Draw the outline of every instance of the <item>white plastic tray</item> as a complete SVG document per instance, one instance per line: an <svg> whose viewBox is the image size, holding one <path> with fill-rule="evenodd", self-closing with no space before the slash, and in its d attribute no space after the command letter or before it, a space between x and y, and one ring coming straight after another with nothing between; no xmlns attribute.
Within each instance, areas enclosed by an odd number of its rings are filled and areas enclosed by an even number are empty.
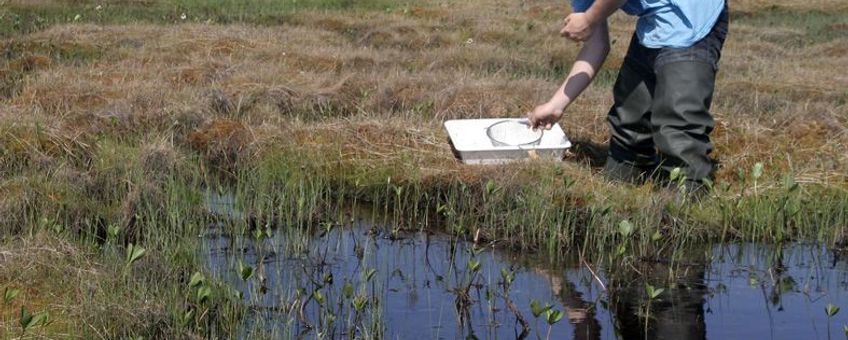
<svg viewBox="0 0 848 340"><path fill-rule="evenodd" d="M546 130L539 144L534 146L494 146L486 133L486 128L496 122L504 120L504 118L495 118L493 119L474 119L452 120L446 121L444 125L449 135L454 149L464 164L501 164L513 161L537 157L555 159L561 159L565 150L572 146L559 124L555 124L551 130Z"/></svg>

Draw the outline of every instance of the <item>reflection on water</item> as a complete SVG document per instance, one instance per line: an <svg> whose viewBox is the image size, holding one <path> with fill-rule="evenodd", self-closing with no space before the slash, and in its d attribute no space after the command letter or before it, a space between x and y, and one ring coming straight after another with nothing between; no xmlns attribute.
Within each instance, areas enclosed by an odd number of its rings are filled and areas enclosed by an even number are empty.
<svg viewBox="0 0 848 340"><path fill-rule="evenodd" d="M823 248L812 245L795 245L787 248L767 247L747 244L742 246L717 247L714 252L714 258L709 267L708 285L710 293L704 305L708 337L717 339L728 338L817 339L828 338L828 325L825 307L828 303L843 307L848 306L847 268L844 258ZM836 314L832 319L830 329L832 338L845 338L843 328L848 322L845 312Z"/></svg>
<svg viewBox="0 0 848 340"><path fill-rule="evenodd" d="M257 330L271 333L315 337L318 332L329 338L345 338L351 335L406 339L411 338L434 339L479 338L484 339L544 338L561 339L809 339L829 337L842 338L847 314L838 313L828 322L825 305L848 306L846 262L820 246L798 245L781 248L750 244L713 246L678 261L644 260L626 268L607 269L574 261L556 267L530 255L513 253L456 241L445 235L418 233L393 235L361 222L350 226L329 228L309 237L278 234L258 242L252 237L234 238L216 231L207 236L209 268L242 292L254 312L246 325L246 338ZM380 327L366 328L347 301L358 295L370 297L368 319ZM535 318L530 304L534 299L565 316L549 328L544 313ZM256 277L243 283L235 269L240 261L256 269ZM651 303L647 303L646 282L665 290ZM313 293L317 289L326 303L320 308ZM321 331L320 325L333 325Z"/></svg>

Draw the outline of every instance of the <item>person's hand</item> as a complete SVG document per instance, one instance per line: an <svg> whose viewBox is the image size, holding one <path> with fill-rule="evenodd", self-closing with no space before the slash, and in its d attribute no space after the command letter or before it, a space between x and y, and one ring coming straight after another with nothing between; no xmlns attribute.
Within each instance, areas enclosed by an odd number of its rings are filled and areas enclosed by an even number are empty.
<svg viewBox="0 0 848 340"><path fill-rule="evenodd" d="M560 32L562 36L575 41L585 41L592 35L594 24L590 16L586 13L573 13L564 18L564 26Z"/></svg>
<svg viewBox="0 0 848 340"><path fill-rule="evenodd" d="M563 109L558 108L549 102L536 107L533 111L528 113L527 116L531 129L543 128L549 130L560 120L563 114Z"/></svg>

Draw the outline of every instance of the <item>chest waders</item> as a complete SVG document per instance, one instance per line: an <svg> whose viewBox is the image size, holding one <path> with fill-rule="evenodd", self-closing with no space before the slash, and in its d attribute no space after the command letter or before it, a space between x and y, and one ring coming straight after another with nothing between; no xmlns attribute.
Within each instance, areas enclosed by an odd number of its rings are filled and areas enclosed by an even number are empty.
<svg viewBox="0 0 848 340"><path fill-rule="evenodd" d="M714 127L714 122L710 109L721 50L728 31L728 15L726 7L709 34L691 47L654 49L641 46L635 33L613 89L614 103L608 115L611 133L610 149L605 169L607 177L614 180L638 183L650 177L663 179L675 168L680 168L687 179L686 185L694 190L701 187L704 179L710 177L714 169L714 163L709 156L712 146L709 136Z"/></svg>

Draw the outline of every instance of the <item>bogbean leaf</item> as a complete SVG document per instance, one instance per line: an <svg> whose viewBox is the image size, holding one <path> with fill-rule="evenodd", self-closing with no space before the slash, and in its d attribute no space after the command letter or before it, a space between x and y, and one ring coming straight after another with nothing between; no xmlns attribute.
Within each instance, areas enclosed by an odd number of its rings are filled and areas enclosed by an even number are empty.
<svg viewBox="0 0 848 340"><path fill-rule="evenodd" d="M192 276L188 285L190 288L194 288L204 283L205 282L205 278L202 273L198 272L195 272Z"/></svg>
<svg viewBox="0 0 848 340"><path fill-rule="evenodd" d="M144 256L147 250L140 246L130 243L127 247L126 261L128 265L132 265Z"/></svg>
<svg viewBox="0 0 848 340"><path fill-rule="evenodd" d="M836 315L840 310L841 309L837 306L831 303L827 303L829 304L825 307L825 311L828 317L832 317Z"/></svg>
<svg viewBox="0 0 848 340"><path fill-rule="evenodd" d="M651 235L651 240L653 241L657 241L661 239L662 239L662 233L658 230Z"/></svg>
<svg viewBox="0 0 848 340"><path fill-rule="evenodd" d="M486 193L489 194L494 194L497 189L496 183L492 180L488 180L486 184Z"/></svg>
<svg viewBox="0 0 848 340"><path fill-rule="evenodd" d="M238 264L238 271L240 278L244 281L246 281L253 277L254 273L254 268L239 261Z"/></svg>
<svg viewBox="0 0 848 340"><path fill-rule="evenodd" d="M366 296L360 295L356 297L355 297L351 303L354 308L357 312L361 312L367 305L368 300Z"/></svg>
<svg viewBox="0 0 848 340"><path fill-rule="evenodd" d="M365 270L364 275L365 282L370 282L376 273L376 269L370 268Z"/></svg>
<svg viewBox="0 0 848 340"><path fill-rule="evenodd" d="M654 299L658 297L664 290L664 288L656 288L648 283L645 288L649 299Z"/></svg>
<svg viewBox="0 0 848 340"><path fill-rule="evenodd" d="M193 319L194 318L195 310L193 309L189 309L188 311L184 312L182 316L180 321L181 323L184 327L189 325Z"/></svg>
<svg viewBox="0 0 848 340"><path fill-rule="evenodd" d="M446 211L447 207L445 204L438 203L440 204L437 204L436 212L437 214L441 214Z"/></svg>
<svg viewBox="0 0 848 340"><path fill-rule="evenodd" d="M479 261L472 259L468 261L468 267L471 272L475 272L475 273L479 271L481 267L481 263Z"/></svg>
<svg viewBox="0 0 848 340"><path fill-rule="evenodd" d="M763 175L764 171L764 166L762 162L757 162L753 167L752 172L752 176L755 180L759 178Z"/></svg>
<svg viewBox="0 0 848 340"><path fill-rule="evenodd" d="M714 187L714 183L711 179L707 178L703 178L702 181L703 185L710 191L712 191Z"/></svg>
<svg viewBox="0 0 848 340"><path fill-rule="evenodd" d="M532 299L530 303L531 312L534 316L535 317L539 317L543 312L541 304L538 300Z"/></svg>
<svg viewBox="0 0 848 340"><path fill-rule="evenodd" d="M33 316L22 306L20 310L20 316L19 323L24 331L28 330L32 325L31 323L33 318Z"/></svg>
<svg viewBox="0 0 848 340"><path fill-rule="evenodd" d="M542 314L547 312L551 309L551 305L546 303L543 307L541 304L538 300L532 299L530 305L531 309L531 313L535 316L533 317L538 317Z"/></svg>
<svg viewBox="0 0 848 340"><path fill-rule="evenodd" d="M680 179L681 178L682 170L681 168L677 167L670 172L669 177L670 181L676 181Z"/></svg>
<svg viewBox="0 0 848 340"><path fill-rule="evenodd" d="M20 316L19 323L23 330L25 332L33 327L46 325L49 321L49 315L47 312L43 312L32 314L28 311L22 306Z"/></svg>
<svg viewBox="0 0 848 340"><path fill-rule="evenodd" d="M574 184L577 182L569 177L563 177L563 184L565 190L569 189L574 186Z"/></svg>
<svg viewBox="0 0 848 340"><path fill-rule="evenodd" d="M619 233L624 237L631 235L634 229L634 227L632 223L628 220L622 220L619 224Z"/></svg>
<svg viewBox="0 0 848 340"><path fill-rule="evenodd" d="M204 303L209 300L212 294L212 289L208 286L201 286L197 291L197 301L200 303Z"/></svg>
<svg viewBox="0 0 848 340"><path fill-rule="evenodd" d="M253 231L253 235L255 240L260 241L265 235L264 231L260 228L255 228Z"/></svg>
<svg viewBox="0 0 848 340"><path fill-rule="evenodd" d="M244 298L244 293L234 288L230 287L230 292L232 296L240 300Z"/></svg>
<svg viewBox="0 0 848 340"><path fill-rule="evenodd" d="M354 289L351 283L347 282L343 285L342 292L345 298L348 299L352 298Z"/></svg>
<svg viewBox="0 0 848 340"><path fill-rule="evenodd" d="M3 298L4 304L8 304L18 296L20 291L17 289L7 287L4 291L4 296Z"/></svg>
<svg viewBox="0 0 848 340"><path fill-rule="evenodd" d="M789 193L793 193L799 190L800 188L799 184L798 184L792 176L786 176L784 180L784 189Z"/></svg>
<svg viewBox="0 0 848 340"><path fill-rule="evenodd" d="M552 325L557 323L562 319L563 315L561 311L553 309L549 309L546 313L546 320L549 325Z"/></svg>
<svg viewBox="0 0 848 340"><path fill-rule="evenodd" d="M109 224L107 228L107 233L109 238L114 239L118 237L121 231L121 227L117 225L113 224Z"/></svg>
<svg viewBox="0 0 848 340"><path fill-rule="evenodd" d="M319 305L323 306L325 301L323 294L319 291L321 290L315 290L312 295L313 297Z"/></svg>
<svg viewBox="0 0 848 340"><path fill-rule="evenodd" d="M514 274L513 272L506 269L507 268L502 268L500 272L502 278L505 284L509 285L513 282L514 278Z"/></svg>

